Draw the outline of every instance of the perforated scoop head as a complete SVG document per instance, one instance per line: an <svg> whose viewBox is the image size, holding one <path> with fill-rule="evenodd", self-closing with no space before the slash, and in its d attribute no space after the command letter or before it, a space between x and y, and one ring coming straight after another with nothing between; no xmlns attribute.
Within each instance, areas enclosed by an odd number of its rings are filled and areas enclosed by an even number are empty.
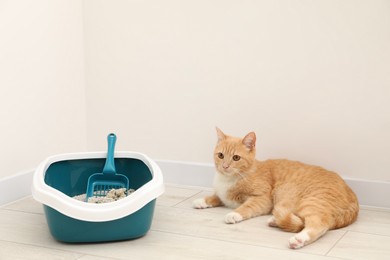
<svg viewBox="0 0 390 260"><path fill-rule="evenodd" d="M91 186L91 187L92 188L87 190L87 200L91 197L99 197L106 196L108 192L112 189L116 189L125 188L127 192L129 188L129 181L127 177L121 174L116 174L112 176L109 177L109 181L107 178L107 175L98 173L91 176L88 180L88 188Z"/></svg>
<svg viewBox="0 0 390 260"><path fill-rule="evenodd" d="M87 190L86 195L86 200L88 203L88 198L96 196L98 197L102 196L106 196L109 191L112 189L126 188L126 192L129 188L129 180L125 175L116 173L114 158L114 151L116 139L116 135L112 133L107 136L108 148L106 161L103 169L103 173L96 173L92 175L88 178Z"/></svg>

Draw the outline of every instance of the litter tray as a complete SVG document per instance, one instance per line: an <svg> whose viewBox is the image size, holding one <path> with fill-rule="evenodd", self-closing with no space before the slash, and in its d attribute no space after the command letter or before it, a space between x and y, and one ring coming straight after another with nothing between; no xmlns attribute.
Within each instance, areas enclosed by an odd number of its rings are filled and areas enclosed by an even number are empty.
<svg viewBox="0 0 390 260"><path fill-rule="evenodd" d="M144 154L133 152L115 152L115 163L117 171L128 177L130 181L130 188L136 190L125 198L109 203L96 204L79 201L71 197L85 193L89 176L103 169L106 158L106 152L95 152L91 153L78 153L57 155L48 158L39 165L34 174L32 188L32 194L34 199L42 203L49 228L53 237L59 241L73 243L80 243L101 242L132 239L140 237L146 234L151 226L156 200L164 191L163 179L161 171L157 164Z"/></svg>

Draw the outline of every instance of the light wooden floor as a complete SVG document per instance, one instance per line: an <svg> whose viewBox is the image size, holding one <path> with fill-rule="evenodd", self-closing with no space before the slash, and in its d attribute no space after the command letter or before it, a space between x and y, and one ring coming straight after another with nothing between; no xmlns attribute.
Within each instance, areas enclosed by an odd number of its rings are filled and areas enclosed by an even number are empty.
<svg viewBox="0 0 390 260"><path fill-rule="evenodd" d="M346 228L329 232L317 242L302 249L292 250L287 248L287 240L293 234L283 232L277 229L268 227L266 223L268 216L259 217L233 225L228 225L223 222L224 215L231 210L224 208L216 208L201 210L191 209L191 200L211 193L211 189L169 185L167 185L165 194L158 199L152 227L146 236L132 241L92 244L66 244L57 242L50 236L41 205L29 197L0 208L0 260L15 259L73 259L88 260L111 259L250 259L368 259L390 259L390 210L361 209L359 220L354 224Z"/></svg>

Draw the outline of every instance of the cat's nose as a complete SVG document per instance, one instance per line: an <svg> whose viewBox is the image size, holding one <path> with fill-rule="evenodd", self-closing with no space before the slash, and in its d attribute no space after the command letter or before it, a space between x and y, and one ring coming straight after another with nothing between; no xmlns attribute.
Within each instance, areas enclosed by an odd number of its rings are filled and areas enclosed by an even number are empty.
<svg viewBox="0 0 390 260"><path fill-rule="evenodd" d="M229 165L224 163L223 165L222 165L224 169L228 169L229 167Z"/></svg>

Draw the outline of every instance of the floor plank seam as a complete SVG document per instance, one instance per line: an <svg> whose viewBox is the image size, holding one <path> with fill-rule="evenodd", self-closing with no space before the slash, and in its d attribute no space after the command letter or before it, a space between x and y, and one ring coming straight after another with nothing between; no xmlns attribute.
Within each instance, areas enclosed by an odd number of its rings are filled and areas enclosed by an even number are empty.
<svg viewBox="0 0 390 260"><path fill-rule="evenodd" d="M17 245L29 246L31 247L47 249L52 250L64 252L70 253L81 254L86 254L81 252L71 250L67 250L55 247L49 247L41 245L36 244L32 244L20 242L16 242L16 241L0 239L0 241L10 243Z"/></svg>
<svg viewBox="0 0 390 260"><path fill-rule="evenodd" d="M122 258L118 258L110 256L110 257L103 256L103 255L87 254L83 253L83 255L82 255L75 260L78 260L84 258L82 257L91 256L101 258L112 260L123 260Z"/></svg>
<svg viewBox="0 0 390 260"><path fill-rule="evenodd" d="M336 247L339 242L340 241L344 238L349 231L345 231L345 233L336 241L326 253L325 256L329 256L328 254Z"/></svg>
<svg viewBox="0 0 390 260"><path fill-rule="evenodd" d="M56 247L49 247L41 245L34 244L24 243L19 242L0 239L0 242L13 243L11 244L27 246L32 247L45 249L69 253L77 254L82 255L76 259L81 259L82 257L89 256L102 257L106 257L103 255L89 254L85 254L87 253L72 249L71 250L67 249L64 249ZM122 259L110 256L109 259L117 260L121 260ZM56 241L56 243L64 245L68 245L65 243L63 243ZM81 243L76 245L81 247L84 245ZM70 245L74 245L76 244L72 244Z"/></svg>
<svg viewBox="0 0 390 260"><path fill-rule="evenodd" d="M176 208L176 206L182 203L183 203L188 200L198 195L204 191L200 191L195 194L189 197L188 197L185 199L179 202L172 206L170 206Z"/></svg>
<svg viewBox="0 0 390 260"><path fill-rule="evenodd" d="M44 213L40 213L36 212L26 211L14 209L0 209L0 213L2 211L15 212L27 214L32 214L42 216L44 215Z"/></svg>
<svg viewBox="0 0 390 260"><path fill-rule="evenodd" d="M390 236L390 235L387 235L375 233L365 232L350 230L348 230L348 233L355 233L364 234L378 236L385 237L389 238Z"/></svg>
<svg viewBox="0 0 390 260"><path fill-rule="evenodd" d="M326 258L326 255L318 253L304 252L300 252L296 250L293 250L288 248L286 242L286 248L274 247L270 246L260 245L252 243L244 243L246 242L228 240L215 238L211 238L206 236L202 236L192 235L176 232L159 230L153 230L153 232L163 233L177 235L186 237L191 238L205 239L207 240L216 241L235 244L250 246L252 246L258 248L263 248L281 251L286 252L292 252L298 254L310 255L315 256L325 256ZM343 258L338 258L341 259Z"/></svg>

